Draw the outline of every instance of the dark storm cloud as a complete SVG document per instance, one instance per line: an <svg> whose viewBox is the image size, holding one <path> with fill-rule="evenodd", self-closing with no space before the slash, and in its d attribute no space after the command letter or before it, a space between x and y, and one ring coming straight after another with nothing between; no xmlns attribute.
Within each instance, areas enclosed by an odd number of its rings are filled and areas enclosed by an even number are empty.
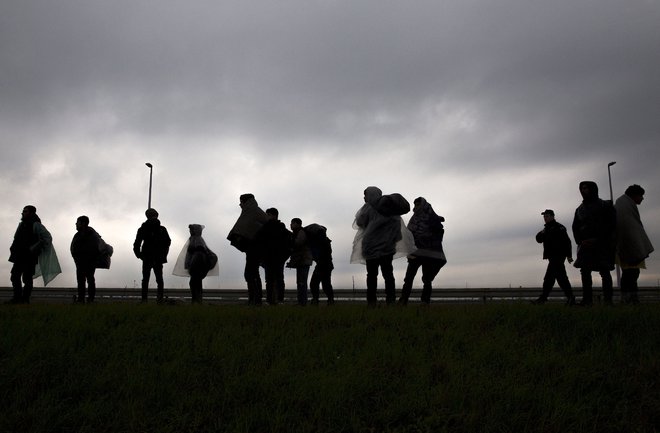
<svg viewBox="0 0 660 433"><path fill-rule="evenodd" d="M349 227L365 186L372 184L410 196L427 195L447 218L447 246L455 260L445 271L450 281L463 281L451 272L466 263L503 260L499 244L519 253L500 266L502 272L538 251L534 242L519 249L540 220L539 211L553 205L566 223L579 201L577 181L594 178L605 192L605 164L614 159L615 196L622 192L621 183L641 182L649 191L660 189L657 171L660 108L659 3L653 0L465 1L178 1L23 0L0 3L0 181L0 191L7 206L2 223L8 237L14 228L16 209L38 198L43 209L65 208L57 221L70 230L70 212L96 211L94 220L120 234L141 223L147 160L155 163L157 204L173 232L183 239L188 222L207 223L210 240L231 265L241 261L223 239L235 216L237 195L252 190L263 203L328 225L336 241L338 275L356 270L345 263L353 233ZM135 260L117 248L117 264ZM643 210L654 216L657 206L648 200ZM652 236L660 229L649 223ZM241 280L240 268L231 279Z"/></svg>

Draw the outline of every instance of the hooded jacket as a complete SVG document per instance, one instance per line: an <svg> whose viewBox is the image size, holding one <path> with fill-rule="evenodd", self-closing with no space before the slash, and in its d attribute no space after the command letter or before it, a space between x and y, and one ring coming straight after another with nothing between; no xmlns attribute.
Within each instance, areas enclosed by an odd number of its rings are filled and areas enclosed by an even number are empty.
<svg viewBox="0 0 660 433"><path fill-rule="evenodd" d="M615 247L616 213L611 201L606 201L599 198L597 184L591 181L582 181L580 185L580 191L584 185L589 187L589 192L583 195L583 203L576 209L572 226L573 235L578 248L576 260L574 266L578 268L586 268L594 270L614 270L615 254ZM584 245L583 241L589 241L589 245Z"/></svg>
<svg viewBox="0 0 660 433"><path fill-rule="evenodd" d="M156 218L152 218L145 221L138 230L133 247L134 253L137 257L145 261L156 263L167 263L167 257L171 243L171 240L166 228L161 225L160 221Z"/></svg>
<svg viewBox="0 0 660 433"><path fill-rule="evenodd" d="M651 254L654 250L653 246L645 231L644 227L642 223L637 205L632 198L625 194L616 200L615 204L617 223L617 254L622 265L634 266L639 264Z"/></svg>
<svg viewBox="0 0 660 433"><path fill-rule="evenodd" d="M443 217L436 214L431 205L425 199L420 197L418 200L418 204L414 209L414 213L407 226L414 238L416 249L411 255L419 257L427 257L440 259L446 261L442 243L444 234L444 227L442 223L446 220Z"/></svg>

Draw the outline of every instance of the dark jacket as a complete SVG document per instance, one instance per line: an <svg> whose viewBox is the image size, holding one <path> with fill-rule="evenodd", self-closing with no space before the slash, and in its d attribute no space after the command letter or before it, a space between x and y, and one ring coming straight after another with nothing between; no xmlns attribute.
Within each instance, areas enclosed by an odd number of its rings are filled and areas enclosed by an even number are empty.
<svg viewBox="0 0 660 433"><path fill-rule="evenodd" d="M578 268L586 268L596 270L614 270L616 239L616 212L611 201L606 201L599 198L596 184L592 182L583 182L580 184L588 184L591 188L591 195L585 196L581 205L576 209L572 226L573 235L578 248L577 257L574 266ZM583 245L583 241L589 241L587 245Z"/></svg>
<svg viewBox="0 0 660 433"><path fill-rule="evenodd" d="M255 242L261 258L264 262L273 263L280 263L284 264L291 254L293 242L292 234L280 220L272 219L265 223L258 232L255 238Z"/></svg>
<svg viewBox="0 0 660 433"><path fill-rule="evenodd" d="M540 231L536 236L536 241L543 244L543 259L559 259L572 258L572 244L565 227L556 221L552 221L544 225L544 230Z"/></svg>
<svg viewBox="0 0 660 433"><path fill-rule="evenodd" d="M101 238L99 234L91 227L87 227L82 230L77 232L73 237L70 249L73 259L77 266L95 266L101 254L100 250Z"/></svg>
<svg viewBox="0 0 660 433"><path fill-rule="evenodd" d="M10 256L9 261L15 263L31 263L36 265L38 261L38 257L43 247L37 233L34 228L34 224L42 222L36 214L33 217L20 222L15 233L13 241L10 247Z"/></svg>
<svg viewBox="0 0 660 433"><path fill-rule="evenodd" d="M159 219L147 219L138 230L135 241L133 246L133 250L137 258L154 263L167 263L167 257L171 243L171 240L166 228L160 224Z"/></svg>
<svg viewBox="0 0 660 433"><path fill-rule="evenodd" d="M300 228L299 230L295 230L292 234L293 243L290 260L287 266L291 268L296 268L300 267L311 266L312 262L312 254L310 250L310 246L308 244L308 238L304 229Z"/></svg>

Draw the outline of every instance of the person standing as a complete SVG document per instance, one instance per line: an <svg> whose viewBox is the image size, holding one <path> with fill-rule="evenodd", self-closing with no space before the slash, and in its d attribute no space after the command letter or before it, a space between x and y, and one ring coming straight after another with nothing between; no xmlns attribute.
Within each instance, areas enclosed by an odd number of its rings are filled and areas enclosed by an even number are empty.
<svg viewBox="0 0 660 433"><path fill-rule="evenodd" d="M442 244L444 234L443 217L436 214L431 205L423 197L419 197L414 200L413 214L406 228L413 234L416 250L408 256L408 263L401 295L398 304L407 305L412 289L414 279L420 267L422 268L422 278L423 288L421 296L421 302L426 305L430 304L432 289L432 282L440 270L447 262Z"/></svg>
<svg viewBox="0 0 660 433"><path fill-rule="evenodd" d="M646 269L645 259L655 250L642 224L638 207L644 199L645 190L640 186L635 184L628 187L623 195L618 198L615 203L617 226L617 258L622 270L621 281L622 303L631 304L639 304L638 291L638 280L641 269Z"/></svg>
<svg viewBox="0 0 660 433"><path fill-rule="evenodd" d="M151 271L153 271L157 284L157 302L162 304L164 297L163 263L167 263L167 257L171 243L170 237L166 228L162 226L158 218L159 214L154 208L148 208L145 213L147 219L138 230L133 246L134 255L143 262L142 269L142 274L141 299L144 304L148 299L148 289Z"/></svg>
<svg viewBox="0 0 660 433"><path fill-rule="evenodd" d="M217 255L210 250L202 236L202 232L205 226L198 224L189 224L190 237L185 244L176 261L172 275L181 276L188 276L192 303L202 303L203 280L207 275L219 276L218 261Z"/></svg>
<svg viewBox="0 0 660 433"><path fill-rule="evenodd" d="M286 261L291 256L292 242L292 233L286 228L285 224L278 219L279 213L276 208L268 208L266 214L268 219L256 235L255 239L264 268L266 283L266 294L267 302L271 305L276 305L284 300L285 281L284 280L284 268Z"/></svg>
<svg viewBox="0 0 660 433"><path fill-rule="evenodd" d="M312 255L308 243L308 239L300 218L292 218L290 225L293 241L291 256L287 267L296 269L296 276L297 298L298 305L305 306L309 297L307 295L309 270L312 263Z"/></svg>
<svg viewBox="0 0 660 433"><path fill-rule="evenodd" d="M354 241L351 263L366 263L367 304L372 307L377 306L377 276L380 268L385 284L386 302L389 306L396 301L395 285L395 279L393 271L393 260L395 256L402 257L412 251L412 236L406 228L400 215L407 213L410 209L408 202L400 195L383 196L381 190L373 185L364 189L364 199L365 203L356 214L353 226L357 231ZM404 243L403 249L397 249L397 244ZM403 233L407 232L408 236L404 237Z"/></svg>
<svg viewBox="0 0 660 433"><path fill-rule="evenodd" d="M76 298L76 302L81 304L94 302L96 293L95 274L97 263L101 255L101 237L93 228L89 226L89 218L84 215L77 218L75 225L77 231L72 240L70 250L76 266L76 273L78 294ZM86 284L88 297L86 301Z"/></svg>
<svg viewBox="0 0 660 433"><path fill-rule="evenodd" d="M241 209L241 213L235 224L228 234L227 238L230 242L230 244L245 254L246 261L244 271L244 277L247 283L248 295L248 305L262 305L262 283L259 270L260 262L259 252L255 240L256 234L266 222L268 218L263 210L259 207L254 195L250 193L240 195L239 200Z"/></svg>
<svg viewBox="0 0 660 433"><path fill-rule="evenodd" d="M550 293L556 281L564 293L567 299L566 305L575 305L575 300L570 282L567 275L564 262L572 263L572 244L568 235L566 228L555 220L555 214L553 210L547 209L541 213L545 222L544 229L537 233L536 238L537 242L543 244L543 259L548 261L546 272L543 281L542 293L537 300L531 302L534 304L544 304L547 300Z"/></svg>
<svg viewBox="0 0 660 433"><path fill-rule="evenodd" d="M319 287L321 286L327 300L327 305L334 305L334 293L331 278L332 270L334 269L332 257L332 252L331 241L327 236L327 228L318 224L310 224L305 230L313 259L316 264L310 280L310 288L312 295L311 305L318 305L319 301Z"/></svg>
<svg viewBox="0 0 660 433"><path fill-rule="evenodd" d="M579 189L583 199L581 205L576 209L572 226L572 230L577 247L577 255L574 266L580 269L583 292L583 296L580 305L585 306L591 306L593 302L592 278L591 273L595 271L601 275L604 303L611 306L613 295L613 285L611 272L614 268L616 235L616 213L611 201L606 201L599 198L597 184L592 181L584 181L579 184Z"/></svg>
<svg viewBox="0 0 660 433"><path fill-rule="evenodd" d="M9 261L13 263L10 274L13 290L13 296L8 302L14 304L28 304L33 290L33 278L42 275L45 286L56 277L61 271L58 259L52 244L52 236L44 226L36 212L36 206L28 205L23 208L20 222L15 233L13 241L10 247L10 254Z"/></svg>

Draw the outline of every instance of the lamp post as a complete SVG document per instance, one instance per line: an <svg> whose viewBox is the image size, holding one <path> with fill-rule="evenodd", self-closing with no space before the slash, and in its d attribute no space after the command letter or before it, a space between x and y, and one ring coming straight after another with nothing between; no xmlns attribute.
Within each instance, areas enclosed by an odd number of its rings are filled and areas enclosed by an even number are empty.
<svg viewBox="0 0 660 433"><path fill-rule="evenodd" d="M616 164L616 160L612 162L608 163L607 167L608 169L608 175L610 194L610 198L613 203L613 195L612 184L610 167Z"/></svg>
<svg viewBox="0 0 660 433"><path fill-rule="evenodd" d="M150 169L149 184L148 206L148 208L151 208L152 187L153 169L153 165L148 162L144 164Z"/></svg>
<svg viewBox="0 0 660 433"><path fill-rule="evenodd" d="M608 177L610 193L610 197L612 204L614 204L613 195L612 183L611 176L611 169L610 171L611 166L615 165L617 161L613 161L613 162L608 163L607 167L608 169ZM617 286L617 287L621 288L620 287L621 272L619 264L617 262L616 266Z"/></svg>

